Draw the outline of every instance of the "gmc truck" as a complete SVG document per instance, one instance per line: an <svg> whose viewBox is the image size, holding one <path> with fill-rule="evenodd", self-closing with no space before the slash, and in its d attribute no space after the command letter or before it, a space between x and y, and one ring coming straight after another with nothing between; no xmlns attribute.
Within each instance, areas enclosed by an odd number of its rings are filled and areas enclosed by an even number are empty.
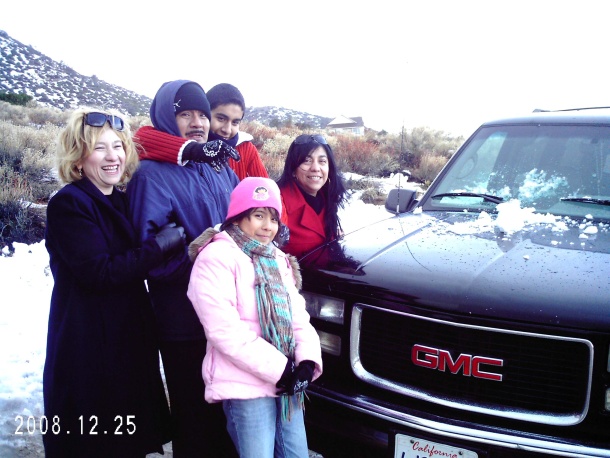
<svg viewBox="0 0 610 458"><path fill-rule="evenodd" d="M526 116L485 122L462 145L422 196L407 188L390 190L386 204L388 218L369 224L311 252L300 259L308 308L323 347L324 374L309 387L305 416L310 448L327 457L455 458L610 457L610 109L580 109L553 112L538 111Z"/></svg>

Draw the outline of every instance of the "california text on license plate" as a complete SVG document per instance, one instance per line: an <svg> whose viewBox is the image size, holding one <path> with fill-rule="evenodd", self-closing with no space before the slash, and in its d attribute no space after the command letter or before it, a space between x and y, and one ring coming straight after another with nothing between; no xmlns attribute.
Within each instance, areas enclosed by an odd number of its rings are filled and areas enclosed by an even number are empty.
<svg viewBox="0 0 610 458"><path fill-rule="evenodd" d="M395 451L394 458L478 458L477 453L464 449L438 443L401 434L396 434L395 441Z"/></svg>

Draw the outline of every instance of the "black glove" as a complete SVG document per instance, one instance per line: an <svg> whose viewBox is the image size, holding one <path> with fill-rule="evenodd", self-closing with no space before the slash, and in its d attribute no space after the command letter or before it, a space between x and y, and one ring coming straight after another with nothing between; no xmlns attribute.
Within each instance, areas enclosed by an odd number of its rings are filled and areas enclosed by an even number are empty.
<svg viewBox="0 0 610 458"><path fill-rule="evenodd" d="M276 385L277 388L283 388L287 386L290 382L293 373L295 368L295 364L292 358L288 357L286 365L282 375ZM282 390L281 390L276 393L281 395Z"/></svg>
<svg viewBox="0 0 610 458"><path fill-rule="evenodd" d="M292 395L306 390L312 380L315 367L315 362L308 360L304 360L295 368L290 373L288 370L288 364L282 376L276 386L281 389L276 394L283 394ZM291 365L295 365L293 361ZM290 358L289 363L291 363Z"/></svg>
<svg viewBox="0 0 610 458"><path fill-rule="evenodd" d="M240 157L239 153L232 147L220 139L205 143L189 142L183 150L182 160L192 160L196 162L201 162L210 164L217 172L221 171L223 167L227 165L229 158L239 161Z"/></svg>
<svg viewBox="0 0 610 458"><path fill-rule="evenodd" d="M274 237L274 241L277 247L281 248L286 244L287 244L290 238L290 232L288 226L283 224L284 223L280 223L278 231L275 238Z"/></svg>
<svg viewBox="0 0 610 458"><path fill-rule="evenodd" d="M185 239L184 228L173 223L169 223L161 227L158 233L154 237L161 250L164 255L170 255L183 249L185 245Z"/></svg>

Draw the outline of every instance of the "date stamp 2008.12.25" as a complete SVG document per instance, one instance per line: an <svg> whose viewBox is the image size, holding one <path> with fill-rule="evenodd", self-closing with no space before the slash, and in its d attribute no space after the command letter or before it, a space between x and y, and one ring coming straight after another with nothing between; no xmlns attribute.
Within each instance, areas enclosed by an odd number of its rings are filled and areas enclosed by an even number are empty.
<svg viewBox="0 0 610 458"><path fill-rule="evenodd" d="M39 417L18 415L15 418L15 435L51 434L60 435L58 434L97 435L133 435L136 431L135 415L116 415L111 426L102 428L98 416L92 415L87 417L82 415L78 417L76 422L70 422L72 429L67 429L62 424L61 418L58 416L49 417L43 416Z"/></svg>

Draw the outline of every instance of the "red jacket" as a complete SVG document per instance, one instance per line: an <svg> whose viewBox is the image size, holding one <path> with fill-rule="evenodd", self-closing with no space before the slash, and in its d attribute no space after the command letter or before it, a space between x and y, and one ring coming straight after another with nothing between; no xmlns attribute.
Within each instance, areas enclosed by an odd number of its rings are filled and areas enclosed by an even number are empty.
<svg viewBox="0 0 610 458"><path fill-rule="evenodd" d="M296 184L294 183L286 187L280 188L283 209L282 222L288 226L290 231L290 238L288 243L282 247L282 251L293 255L299 258L304 254L314 248L323 244L326 240L324 228L324 218L326 210L325 207L318 215L315 211L306 201Z"/></svg>
<svg viewBox="0 0 610 458"><path fill-rule="evenodd" d="M262 177L268 178L268 173L261 159L258 151L255 145L250 141L246 141L237 144L236 149L240 155L241 158L239 162L229 158L229 165L237 175L240 181L249 176ZM239 138L241 139L243 133L239 132Z"/></svg>
<svg viewBox="0 0 610 458"><path fill-rule="evenodd" d="M182 152L185 145L190 141L180 137L165 133L150 126L143 126L138 130L134 136L134 140L144 148L140 150L140 159L147 159L183 165ZM232 159L229 160L229 166L234 170L240 181L247 176L255 176L268 178L268 174L263 164L258 151L254 145L249 140L238 144L236 148L242 159L238 163ZM241 133L238 135L248 138L248 134Z"/></svg>

